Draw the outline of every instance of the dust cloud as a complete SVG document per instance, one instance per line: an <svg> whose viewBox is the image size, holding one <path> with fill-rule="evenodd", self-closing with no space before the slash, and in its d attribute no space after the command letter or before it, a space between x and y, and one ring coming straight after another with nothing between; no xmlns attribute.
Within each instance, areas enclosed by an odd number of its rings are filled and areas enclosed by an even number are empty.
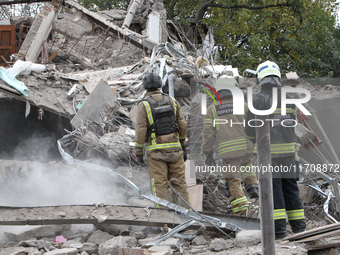
<svg viewBox="0 0 340 255"><path fill-rule="evenodd" d="M50 164L33 164L34 169L24 174L20 173L20 175L7 178L5 182L1 185L0 192L0 205L5 206L43 206L66 205L102 203L109 204L125 204L120 194L116 194L117 185L111 176L89 169L79 168L75 168L59 163L52 163ZM29 168L31 167L28 162Z"/></svg>

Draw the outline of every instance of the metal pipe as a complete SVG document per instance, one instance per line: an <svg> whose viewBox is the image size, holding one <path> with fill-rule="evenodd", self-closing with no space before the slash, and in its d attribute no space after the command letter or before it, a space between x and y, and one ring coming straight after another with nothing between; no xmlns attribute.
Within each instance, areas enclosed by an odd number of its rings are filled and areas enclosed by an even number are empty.
<svg viewBox="0 0 340 255"><path fill-rule="evenodd" d="M169 91L169 95L174 98L174 87L173 80L174 76L171 70L169 73L168 71L169 76L168 77L168 83L169 87L168 85Z"/></svg>
<svg viewBox="0 0 340 255"><path fill-rule="evenodd" d="M325 213L327 217L335 223L337 223L337 220L332 217L329 213L329 203L333 195L332 196L332 192L329 192L327 196L326 202L324 203L323 208Z"/></svg>
<svg viewBox="0 0 340 255"><path fill-rule="evenodd" d="M339 186L338 180L339 179L336 178L332 179L332 184L334 192L336 203L338 213L339 211L340 213L340 199L339 188L338 184Z"/></svg>
<svg viewBox="0 0 340 255"><path fill-rule="evenodd" d="M275 238L274 217L273 194L272 179L272 175L271 171L264 171L263 170L265 166L268 170L271 164L270 135L269 122L265 120L269 118L268 114L267 116L256 116L256 119L261 120L264 125L260 127L256 127L257 156L258 164L261 168L258 179L259 183L259 189L260 195L259 199L260 207L260 216L262 247L262 255L275 255Z"/></svg>

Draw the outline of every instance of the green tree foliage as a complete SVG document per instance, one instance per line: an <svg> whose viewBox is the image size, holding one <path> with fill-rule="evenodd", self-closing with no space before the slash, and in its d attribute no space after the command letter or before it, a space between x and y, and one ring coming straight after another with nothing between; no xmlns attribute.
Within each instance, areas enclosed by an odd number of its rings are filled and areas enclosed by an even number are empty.
<svg viewBox="0 0 340 255"><path fill-rule="evenodd" d="M333 15L333 0L212 0L164 0L164 5L167 11L168 17L183 29L192 42L197 43L190 25L195 24L199 27L204 24L213 29L214 36L216 43L219 47L219 61L238 67L241 72L248 68L255 69L259 63L268 59L278 63L283 72L297 71L301 77L340 77L340 30ZM115 8L127 9L130 0L77 0L86 7L93 10L99 10ZM200 35L205 36L202 29Z"/></svg>
<svg viewBox="0 0 340 255"><path fill-rule="evenodd" d="M258 64L263 61L268 59L277 62L281 68L283 72L296 71L301 77L340 77L339 63L340 59L339 29L335 24L335 18L333 15L332 1L325 0L315 1L302 0L295 3L289 0L290 6L274 7L260 9L234 8L216 8L210 7L204 17L203 22L207 23L209 27L215 27L214 32L214 36L220 50L220 60L227 64L231 64L238 67L242 71L247 68L255 69ZM256 1L263 6L275 3L279 1ZM240 6L241 3L245 4L251 1L237 1Z"/></svg>

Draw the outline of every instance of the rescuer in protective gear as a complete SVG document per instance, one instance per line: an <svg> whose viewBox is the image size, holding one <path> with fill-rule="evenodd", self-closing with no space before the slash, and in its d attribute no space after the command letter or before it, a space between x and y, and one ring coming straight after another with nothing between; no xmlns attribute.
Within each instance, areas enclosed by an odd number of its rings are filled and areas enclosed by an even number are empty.
<svg viewBox="0 0 340 255"><path fill-rule="evenodd" d="M231 91L225 87L228 85L233 86L237 86L235 79L226 76L222 76L216 81L215 88L222 101L222 105L211 104L207 109L203 124L204 130L203 151L206 156L206 165L216 165L213 155L213 148L214 138L216 137L219 156L223 159L223 165L229 170L232 166L234 171L223 171L223 176L226 180L229 186L230 197L229 198L232 208L234 214L242 215L246 215L249 206L247 198L242 190L241 178L243 178L246 184L246 189L251 198L258 198L258 183L252 166L253 146L252 142L247 139L244 132L243 119L243 115L233 115L233 100ZM244 102L245 111L249 108L245 102ZM222 124L220 120L226 120Z"/></svg>
<svg viewBox="0 0 340 255"><path fill-rule="evenodd" d="M296 180L295 163L295 147L294 140L295 118L296 110L294 104L287 104L287 110L286 115L281 115L281 85L280 81L281 75L280 70L277 64L270 61L266 61L258 66L256 71L257 77L261 91L253 96L253 105L256 110L267 110L271 108L272 104L272 89L276 87L278 92L277 97L278 100L276 110L268 116L272 120L270 123L270 136L271 158L272 168L277 166L277 169L292 169L288 172L273 171L273 187L274 207L275 235L276 239L281 239L287 235L286 224L286 215L288 217L293 233L301 232L305 230L306 224L304 220L304 209L299 195L299 191ZM255 115L248 110L245 121L245 132L248 138L255 143L254 153L257 153L256 136L256 131L254 126L259 124L251 121L255 119Z"/></svg>
<svg viewBox="0 0 340 255"><path fill-rule="evenodd" d="M185 176L185 167L184 162L187 158L185 147L185 143L187 128L181 109L177 101L173 98L163 93L159 89L162 84L161 78L156 74L151 72L144 77L142 82L144 87L147 91L144 98L138 105L138 112L136 125L135 148L135 154L138 163L144 163L143 157L144 153L144 144L147 145L145 149L149 166L152 192L157 197L170 201L168 190L168 181L174 178L180 182L172 181L171 184L174 189L181 194L181 196L185 201L189 202L189 198L187 188ZM190 209L182 200L181 206ZM178 202L175 196L174 203Z"/></svg>

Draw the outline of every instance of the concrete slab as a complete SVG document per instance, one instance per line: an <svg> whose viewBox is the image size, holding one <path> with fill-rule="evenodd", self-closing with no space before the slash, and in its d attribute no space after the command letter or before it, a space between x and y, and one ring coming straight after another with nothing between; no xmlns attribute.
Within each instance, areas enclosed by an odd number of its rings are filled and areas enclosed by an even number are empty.
<svg viewBox="0 0 340 255"><path fill-rule="evenodd" d="M110 107L115 107L114 96L110 87L104 81L100 81L90 95L86 100L83 105L78 112L71 121L72 126L78 128L81 126L82 122L85 123L89 120L96 121L94 122L101 123L102 121L102 114L106 114Z"/></svg>

